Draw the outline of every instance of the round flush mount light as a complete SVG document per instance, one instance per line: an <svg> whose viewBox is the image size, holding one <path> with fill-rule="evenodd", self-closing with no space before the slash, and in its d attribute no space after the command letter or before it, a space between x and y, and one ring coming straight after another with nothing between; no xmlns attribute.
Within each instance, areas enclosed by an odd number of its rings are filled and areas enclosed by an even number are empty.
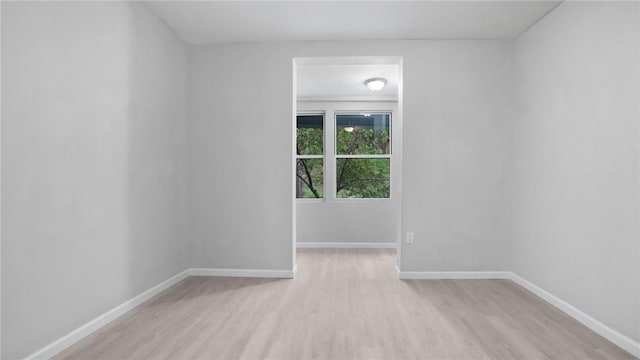
<svg viewBox="0 0 640 360"><path fill-rule="evenodd" d="M375 92L379 91L383 89L387 82L387 80L383 78L372 78L365 80L365 82L364 83L370 91L374 91Z"/></svg>
<svg viewBox="0 0 640 360"><path fill-rule="evenodd" d="M347 126L343 128L344 130L344 131L348 132L352 132L356 129L352 126Z"/></svg>

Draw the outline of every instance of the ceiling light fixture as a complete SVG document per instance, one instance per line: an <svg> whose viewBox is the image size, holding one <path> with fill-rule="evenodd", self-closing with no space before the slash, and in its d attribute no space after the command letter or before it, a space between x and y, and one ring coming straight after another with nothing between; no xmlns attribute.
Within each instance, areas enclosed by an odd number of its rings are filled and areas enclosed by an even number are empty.
<svg viewBox="0 0 640 360"><path fill-rule="evenodd" d="M366 80L365 80L364 84L366 85L369 90L375 92L380 91L383 89L387 82L387 80L383 78L371 78Z"/></svg>
<svg viewBox="0 0 640 360"><path fill-rule="evenodd" d="M343 131L349 132L353 132L355 128L352 126L347 126L343 128L345 130Z"/></svg>

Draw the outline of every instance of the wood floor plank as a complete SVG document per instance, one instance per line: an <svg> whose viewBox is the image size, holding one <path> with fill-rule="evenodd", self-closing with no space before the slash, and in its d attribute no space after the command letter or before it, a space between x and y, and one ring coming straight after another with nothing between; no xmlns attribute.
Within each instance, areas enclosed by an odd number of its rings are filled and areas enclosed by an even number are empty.
<svg viewBox="0 0 640 360"><path fill-rule="evenodd" d="M632 356L518 285L507 280L398 280L393 267L395 255L392 249L300 249L297 256L299 269L296 279L237 278L223 277L191 277L124 315L57 355L55 359L385 359L633 359Z"/></svg>

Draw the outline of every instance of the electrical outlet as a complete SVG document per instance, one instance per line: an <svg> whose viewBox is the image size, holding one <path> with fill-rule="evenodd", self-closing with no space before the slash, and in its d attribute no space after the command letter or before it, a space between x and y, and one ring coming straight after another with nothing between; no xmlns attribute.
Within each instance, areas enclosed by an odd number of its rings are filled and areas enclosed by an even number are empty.
<svg viewBox="0 0 640 360"><path fill-rule="evenodd" d="M413 244L414 242L414 233L412 232L407 232L406 237L406 243L409 244Z"/></svg>

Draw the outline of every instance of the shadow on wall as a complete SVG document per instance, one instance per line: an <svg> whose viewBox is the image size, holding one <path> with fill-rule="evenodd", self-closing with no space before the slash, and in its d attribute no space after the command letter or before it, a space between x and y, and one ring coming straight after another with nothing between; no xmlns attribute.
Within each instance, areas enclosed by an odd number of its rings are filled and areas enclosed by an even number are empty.
<svg viewBox="0 0 640 360"><path fill-rule="evenodd" d="M138 276L131 279L131 293L133 297L183 270L188 266L187 220L187 86L188 48L173 32L145 7L128 3L131 13L129 17L131 30L129 68L130 80L129 89L131 96L128 108L129 146L127 158L128 172L127 200L129 238L130 270Z"/></svg>

